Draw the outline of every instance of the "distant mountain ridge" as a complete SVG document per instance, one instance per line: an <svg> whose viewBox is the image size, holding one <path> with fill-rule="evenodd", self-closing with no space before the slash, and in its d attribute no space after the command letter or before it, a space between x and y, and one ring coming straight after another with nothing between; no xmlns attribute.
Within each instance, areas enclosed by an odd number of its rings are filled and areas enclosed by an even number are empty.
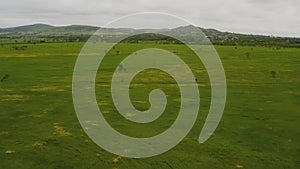
<svg viewBox="0 0 300 169"><path fill-rule="evenodd" d="M50 28L54 27L54 26L46 24L33 24L31 25L27 25L14 27L6 28L1 28L2 30L6 30L10 31L15 30L13 31L18 31L34 29L46 28Z"/></svg>
<svg viewBox="0 0 300 169"><path fill-rule="evenodd" d="M90 35L98 29L99 29L99 27L87 26L80 25L60 26L55 26L44 24L34 24L32 25L28 25L16 27L8 28L4 28L0 29L0 37L13 37L17 38L24 37L40 37L59 36L81 35L83 34Z"/></svg>
<svg viewBox="0 0 300 169"><path fill-rule="evenodd" d="M27 25L9 28L0 28L0 38L58 38L70 40L76 40L85 41L96 31L101 27L94 26L80 25L58 26L54 26L46 24L41 24L37 24ZM222 32L215 29L207 29L199 27L205 34L214 44L221 45L258 45L284 45L288 47L300 47L300 38L277 37L258 35L252 35L242 34L227 32ZM167 31L176 32L182 34L191 34L189 35L192 39L192 34L190 26L182 26L172 29L158 29L157 32ZM108 34L113 31L117 35L130 33L132 31L139 31L138 29L124 28L105 28Z"/></svg>

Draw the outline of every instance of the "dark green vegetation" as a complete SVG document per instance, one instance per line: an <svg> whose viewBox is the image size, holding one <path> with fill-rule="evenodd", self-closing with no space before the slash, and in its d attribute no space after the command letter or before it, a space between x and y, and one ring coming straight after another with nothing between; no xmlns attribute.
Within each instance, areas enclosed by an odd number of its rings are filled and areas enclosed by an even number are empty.
<svg viewBox="0 0 300 169"><path fill-rule="evenodd" d="M199 144L197 140L209 108L210 99L210 87L205 69L197 64L198 60L195 58L180 45L168 44L154 45L172 51L182 57L190 66L198 79L199 87L201 94L201 106L198 119L194 127L189 134L181 143L171 150L161 155L145 159L131 159L118 157L105 151L92 142L86 134L82 131L73 108L71 87L73 69L78 53L84 43L45 43L43 44L6 44L0 48L0 79L8 75L0 84L0 168L95 168L126 169L141 168L192 169L205 168L209 169L248 168L296 169L300 168L300 122L299 106L300 92L300 49L293 48L224 46L216 46L226 72L228 87L228 95L226 108L221 123L211 138L203 144ZM149 106L147 98L150 89L159 87L169 94L168 107L162 118L150 124L141 125L127 121L119 115L111 103L110 95L107 81L109 73L116 68L115 62L132 51L145 47L140 44L132 44L125 46L121 44L113 49L103 66L106 68L97 76L96 91L101 109L112 126L121 132L132 136L143 137L154 135L168 128L176 116L179 103L177 85L168 75L156 70L151 70L140 73L132 82L130 95L133 103L139 110L146 110ZM15 50L13 46L24 49ZM150 47L154 44L146 44Z"/></svg>
<svg viewBox="0 0 300 169"><path fill-rule="evenodd" d="M33 25L29 25L11 28L0 28L0 44L15 43L30 43L59 42L82 42L87 40L93 33L99 29L99 27L92 26L78 25L65 26L55 27L50 25L42 24L35 24ZM227 32L223 32L213 29L198 28L201 29L214 45L247 46L261 46L292 47L300 47L300 38L276 37L271 36L253 35L249 35ZM136 30L127 28L107 28L102 30L104 38L108 34L107 38L112 39L111 35L112 31L116 36L127 34L133 31L140 31ZM179 33L184 36L193 39L194 37L190 26L185 26L172 29L158 29L157 32L175 32ZM136 43L142 40L151 41L162 43L162 37L156 35L151 37L143 36L136 36L135 38L131 38L130 41ZM177 43L172 41L170 43Z"/></svg>

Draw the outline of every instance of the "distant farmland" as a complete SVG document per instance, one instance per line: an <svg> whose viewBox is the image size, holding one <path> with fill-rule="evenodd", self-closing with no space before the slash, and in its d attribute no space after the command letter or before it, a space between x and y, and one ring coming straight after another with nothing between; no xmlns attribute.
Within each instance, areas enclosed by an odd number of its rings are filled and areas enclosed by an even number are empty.
<svg viewBox="0 0 300 169"><path fill-rule="evenodd" d="M85 42L93 33L99 29L99 27L92 26L78 25L64 26L56 27L51 25L41 24L34 24L11 28L0 28L0 44L15 43L33 43L56 42ZM266 46L289 47L300 47L300 38L284 37L265 36L259 35L249 35L236 33L226 32L222 32L214 29L198 28L202 30L214 45L237 46ZM185 26L172 29L163 29L157 30L157 33L167 31L171 32L173 31L180 32L184 35L193 38L193 34L189 30L189 26ZM117 35L131 33L133 29L125 28L107 28L102 32L104 32L103 36L106 36L105 31L110 35L112 31ZM156 39L152 39L153 41L160 42L156 40L160 38L159 35ZM185 35L187 32L192 35ZM134 42L134 39L131 39L131 42ZM113 38L109 36L110 40ZM140 30L134 30L135 32ZM135 39L136 42L138 39Z"/></svg>

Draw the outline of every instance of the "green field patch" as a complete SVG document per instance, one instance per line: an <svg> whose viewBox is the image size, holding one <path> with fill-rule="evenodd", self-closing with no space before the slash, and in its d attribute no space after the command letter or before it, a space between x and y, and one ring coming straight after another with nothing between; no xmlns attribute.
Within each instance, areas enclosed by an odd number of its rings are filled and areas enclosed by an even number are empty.
<svg viewBox="0 0 300 169"><path fill-rule="evenodd" d="M189 99L181 100L178 85L168 74L162 71L152 70L140 72L131 82L129 91L130 101L136 109L143 111L150 108L149 95L153 89L160 89L166 93L168 102L165 112L156 120L148 124L134 123L119 114L112 99L110 82L113 74L119 64L127 55L146 47L156 47L175 52L189 65L198 81L201 100L198 118L189 134L175 147L169 151L158 156L144 159L135 159L121 158L102 149L93 142L82 129L75 113L72 97L72 77L76 58L82 47L83 43L47 43L43 44L29 44L26 50L12 50L12 45L6 45L0 48L0 79L9 73L9 78L0 83L0 168L31 168L86 168L151 169L155 168L194 169L226 169L230 168L257 169L281 169L285 168L296 169L300 168L300 122L299 106L300 92L300 48L284 48L244 46L215 46L223 64L227 80L227 102L222 119L217 129L209 140L202 144L198 144L198 138L210 108L211 94L209 78L201 62L185 47L175 44L120 44L108 54L98 71L95 86L97 101L99 108L110 125L117 131L125 135L141 138L154 136L167 130L174 122L180 109L180 103ZM205 52L207 47L202 47L201 51ZM272 70L277 74L272 77ZM126 112L129 117L133 112ZM181 85L192 85L188 82ZM249 51L249 58L245 55ZM7 57L9 56L23 56L21 57Z"/></svg>

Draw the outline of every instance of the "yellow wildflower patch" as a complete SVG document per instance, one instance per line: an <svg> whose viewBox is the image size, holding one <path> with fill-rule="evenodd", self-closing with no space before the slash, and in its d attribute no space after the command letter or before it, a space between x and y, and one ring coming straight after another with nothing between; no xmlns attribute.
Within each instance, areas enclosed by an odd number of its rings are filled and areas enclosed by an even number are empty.
<svg viewBox="0 0 300 169"><path fill-rule="evenodd" d="M137 114L133 113L128 112L124 115L127 117L132 117L136 115Z"/></svg>
<svg viewBox="0 0 300 169"><path fill-rule="evenodd" d="M242 169L244 167L242 165L238 164L236 166L237 169Z"/></svg>
<svg viewBox="0 0 300 169"><path fill-rule="evenodd" d="M57 87L53 86L49 86L45 87L35 87L29 90L32 91L36 92L49 91L54 91L58 90Z"/></svg>
<svg viewBox="0 0 300 169"><path fill-rule="evenodd" d="M0 137L2 135L7 135L9 133L6 131L1 131L0 133Z"/></svg>
<svg viewBox="0 0 300 169"><path fill-rule="evenodd" d="M0 91L7 92L12 92L13 90L12 89L8 89L0 88Z"/></svg>
<svg viewBox="0 0 300 169"><path fill-rule="evenodd" d="M39 141L35 142L32 144L32 147L40 147L46 144L46 142L37 142Z"/></svg>
<svg viewBox="0 0 300 169"><path fill-rule="evenodd" d="M105 110L101 112L104 114L107 114L111 112Z"/></svg>
<svg viewBox="0 0 300 169"><path fill-rule="evenodd" d="M120 158L122 157L118 156L112 160L113 163L117 163L122 159Z"/></svg>
<svg viewBox="0 0 300 169"><path fill-rule="evenodd" d="M133 102L138 103L144 104L148 102L145 101L138 100Z"/></svg>
<svg viewBox="0 0 300 169"><path fill-rule="evenodd" d="M5 154L12 154L16 152L12 150L11 150L7 150L6 149Z"/></svg>
<svg viewBox="0 0 300 169"><path fill-rule="evenodd" d="M90 143L91 141L87 139L83 141L86 143Z"/></svg>
<svg viewBox="0 0 300 169"><path fill-rule="evenodd" d="M55 132L52 134L57 134L61 136L71 136L72 134L71 133L66 131L63 127L56 125L54 125Z"/></svg>
<svg viewBox="0 0 300 169"><path fill-rule="evenodd" d="M9 57L22 58L30 58L37 57L37 55L33 54L16 54L12 55L8 55L4 57Z"/></svg>
<svg viewBox="0 0 300 169"><path fill-rule="evenodd" d="M24 100L29 96L24 95L12 94L8 95L4 95L0 96L0 101L19 101Z"/></svg>

